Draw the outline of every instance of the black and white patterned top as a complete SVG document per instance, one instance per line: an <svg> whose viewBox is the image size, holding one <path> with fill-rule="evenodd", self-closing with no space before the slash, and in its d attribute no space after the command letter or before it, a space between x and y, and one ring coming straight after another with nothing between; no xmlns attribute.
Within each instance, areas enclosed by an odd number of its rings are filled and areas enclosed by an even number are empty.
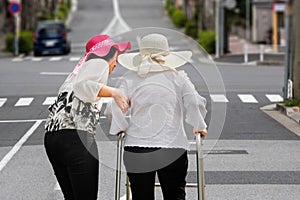
<svg viewBox="0 0 300 200"><path fill-rule="evenodd" d="M76 75L70 74L60 88L57 98L53 104L49 106L49 112L50 112L45 124L45 130L48 132L57 131L63 129L74 129L86 131L93 134L96 134L96 126L99 122L102 103L99 99L98 94L102 87L107 84L107 82L109 71L108 63L102 59L93 59L88 61L81 67Z"/></svg>

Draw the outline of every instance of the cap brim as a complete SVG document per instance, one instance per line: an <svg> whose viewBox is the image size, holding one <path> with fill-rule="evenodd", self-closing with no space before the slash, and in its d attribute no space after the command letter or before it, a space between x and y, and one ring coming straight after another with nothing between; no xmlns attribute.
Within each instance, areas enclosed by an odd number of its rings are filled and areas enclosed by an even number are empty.
<svg viewBox="0 0 300 200"><path fill-rule="evenodd" d="M119 54L123 54L127 49L128 51L131 47L131 44L128 40L127 42L121 42L116 45L117 48L119 52Z"/></svg>
<svg viewBox="0 0 300 200"><path fill-rule="evenodd" d="M103 46L102 48L96 49L98 50L88 52L89 56L88 55L88 59L90 59L90 55L101 57L103 57L107 55L112 47L115 47L118 51L118 55L122 54L127 50L131 48L131 43L129 42L119 42L121 43L117 43L107 46Z"/></svg>
<svg viewBox="0 0 300 200"><path fill-rule="evenodd" d="M188 62L192 55L192 52L190 51L181 51L179 52L171 52L165 57L165 61L164 65L168 66L172 68L176 68L181 66ZM119 63L124 67L132 71L136 71L138 70L138 66L140 65L142 60L141 59L140 53L124 53L126 54L119 55L118 58L118 63ZM155 67L150 70L154 72L158 71L162 71L162 68L158 68L156 69Z"/></svg>

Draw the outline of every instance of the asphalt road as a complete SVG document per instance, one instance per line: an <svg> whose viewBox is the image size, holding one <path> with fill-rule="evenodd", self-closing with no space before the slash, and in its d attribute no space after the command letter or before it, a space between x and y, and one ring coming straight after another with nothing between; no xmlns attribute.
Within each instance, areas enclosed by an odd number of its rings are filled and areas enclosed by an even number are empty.
<svg viewBox="0 0 300 200"><path fill-rule="evenodd" d="M47 116L47 107L51 98L55 96L60 85L74 66L84 51L84 43L91 36L105 31L115 36L115 40L130 39L133 44L133 50L137 49L137 36L153 31L167 34L172 49L190 49L194 53L191 62L180 69L185 70L201 95L208 99L208 115L205 119L209 125L209 136L204 140L206 188L207 199L218 200L279 200L283 199L290 200L300 199L300 152L299 137L259 109L280 100L282 96L283 76L284 71L283 67L275 66L260 67L235 64L217 65L212 62L207 55L200 50L195 43L186 37L172 25L169 18L165 15L161 0L126 0L120 1L119 12L114 15L114 10L119 10L113 5L116 1L103 0L99 1L88 0L78 2L78 10L74 15L71 23L72 53L66 56L46 56L38 59L30 56L20 59L7 57L0 59L0 199L7 200L15 199L32 200L39 200L62 199L61 193L54 176L43 147L43 121ZM97 137L100 155L99 199L114 199L114 189L116 141L114 137L107 135L109 124L108 120L103 118L97 132ZM194 150L195 146L192 134L189 134L191 146L188 180L189 183L196 183L196 178L195 154ZM110 84L114 85L125 70L118 66L110 80ZM196 188L187 188L187 200L196 199ZM157 199L162 199L160 189L156 188ZM124 184L122 184L122 195L126 194ZM191 127L186 126L187 132L191 133Z"/></svg>

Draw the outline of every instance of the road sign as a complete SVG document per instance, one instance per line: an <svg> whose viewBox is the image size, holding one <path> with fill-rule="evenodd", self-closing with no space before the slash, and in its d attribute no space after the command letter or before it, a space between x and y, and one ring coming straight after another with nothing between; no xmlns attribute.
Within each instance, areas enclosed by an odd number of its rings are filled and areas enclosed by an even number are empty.
<svg viewBox="0 0 300 200"><path fill-rule="evenodd" d="M8 9L11 14L19 13L21 10L21 4L20 4L16 2L12 2L8 5Z"/></svg>

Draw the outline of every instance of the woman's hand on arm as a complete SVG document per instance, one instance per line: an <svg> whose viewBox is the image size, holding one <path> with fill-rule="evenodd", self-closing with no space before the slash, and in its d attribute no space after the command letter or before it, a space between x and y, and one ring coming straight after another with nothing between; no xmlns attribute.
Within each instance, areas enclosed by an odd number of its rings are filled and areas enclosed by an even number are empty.
<svg viewBox="0 0 300 200"><path fill-rule="evenodd" d="M101 89L98 94L98 97L112 97L115 101L122 111L124 113L128 110L129 106L129 102L127 97L123 95L123 93L119 90L115 88L104 85Z"/></svg>

